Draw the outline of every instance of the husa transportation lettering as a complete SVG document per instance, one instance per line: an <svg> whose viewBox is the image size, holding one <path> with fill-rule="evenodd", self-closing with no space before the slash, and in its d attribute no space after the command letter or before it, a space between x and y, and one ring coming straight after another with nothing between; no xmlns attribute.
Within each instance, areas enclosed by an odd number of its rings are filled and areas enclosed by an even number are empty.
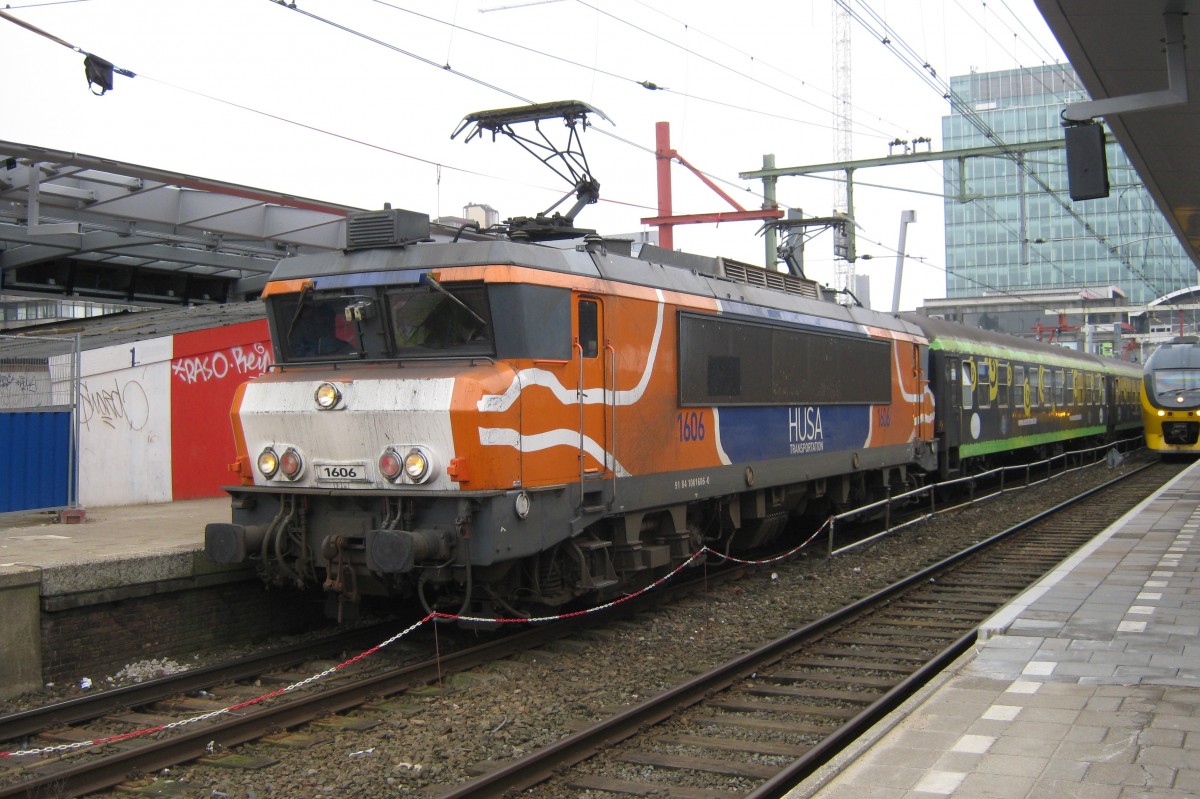
<svg viewBox="0 0 1200 799"><path fill-rule="evenodd" d="M792 454L823 451L824 447L823 430L820 408L812 406L788 408L788 426L789 448Z"/></svg>

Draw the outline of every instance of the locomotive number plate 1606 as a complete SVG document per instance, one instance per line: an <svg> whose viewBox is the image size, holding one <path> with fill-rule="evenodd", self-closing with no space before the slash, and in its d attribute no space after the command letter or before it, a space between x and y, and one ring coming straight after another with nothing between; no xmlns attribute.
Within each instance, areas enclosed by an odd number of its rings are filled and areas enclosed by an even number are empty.
<svg viewBox="0 0 1200 799"><path fill-rule="evenodd" d="M314 464L316 479L320 482L336 482L357 481L362 482L367 480L367 472L365 463L361 462L345 463L332 463L320 462Z"/></svg>

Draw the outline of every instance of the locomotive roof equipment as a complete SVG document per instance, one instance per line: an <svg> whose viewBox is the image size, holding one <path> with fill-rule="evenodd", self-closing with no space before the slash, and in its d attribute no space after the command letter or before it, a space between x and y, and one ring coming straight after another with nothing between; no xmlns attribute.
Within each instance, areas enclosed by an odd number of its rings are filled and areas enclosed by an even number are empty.
<svg viewBox="0 0 1200 799"><path fill-rule="evenodd" d="M574 227L574 220L583 207L598 201L600 184L592 175L582 145L581 133L589 126L588 114L596 114L611 123L609 117L589 104L578 101L558 101L524 106L483 111L467 115L450 137L455 138L465 130L470 129L464 141L468 142L490 130L494 142L497 133L507 136L572 185L572 189L549 208L532 217L513 217L505 222L510 238L531 241L547 241L577 238L596 231ZM561 119L568 132L566 144L557 146L539 124L547 119ZM512 126L531 122L538 138L519 134ZM574 193L576 203L564 214L554 210Z"/></svg>

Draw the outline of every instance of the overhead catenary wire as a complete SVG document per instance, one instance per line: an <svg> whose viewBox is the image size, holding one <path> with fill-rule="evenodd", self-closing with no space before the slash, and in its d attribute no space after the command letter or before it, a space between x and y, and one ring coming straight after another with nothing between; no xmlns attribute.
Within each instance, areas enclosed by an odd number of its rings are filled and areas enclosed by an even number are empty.
<svg viewBox="0 0 1200 799"><path fill-rule="evenodd" d="M572 66L620 81L629 83L651 91L656 91L751 114L767 117L800 125L825 129L833 129L833 125L802 119L773 111L764 110L675 89L644 78L640 79L608 70L598 66L585 64L579 61L532 47L417 11L386 0L369 0L375 4L459 31L471 34L498 44L516 49L529 54ZM880 130L871 129L870 135L883 140L892 136ZM291 4L280 0L271 0L291 8ZM804 101L818 109L816 105L808 101ZM825 112L829 109L819 109Z"/></svg>
<svg viewBox="0 0 1200 799"><path fill-rule="evenodd" d="M486 179L512 183L511 179L426 158L322 127L240 103L205 92L184 86L144 73L136 73L126 70L119 70L121 74L138 77L147 81L271 120L381 152L435 167ZM84 50L52 34L0 10L1 17L78 53L87 54ZM601 202L644 209L653 210L653 206L608 198L604 198ZM528 187L550 192L557 190L529 183L521 183ZM69 0L73 2L82 2L85 0ZM281 4L276 0L270 2Z"/></svg>
<svg viewBox="0 0 1200 799"><path fill-rule="evenodd" d="M115 66L112 62L86 50L0 9L0 17L29 31L84 56L85 76L90 87L94 85L99 86L101 90L98 94L102 95L113 88L112 77L114 72L130 78L137 77L132 71Z"/></svg>
<svg viewBox="0 0 1200 799"><path fill-rule="evenodd" d="M322 22L349 34L356 36L449 73L503 93L526 104L533 104L533 100L476 78L461 71L453 69L448 64L438 65L435 61L390 44L350 27L315 14L301 10L292 3L285 0L267 0L273 4L295 11L315 21ZM656 152L653 147L641 144L601 128L591 128L596 132L652 155ZM715 181L740 188L744 188L743 184L701 170L701 173ZM382 5L393 5L380 0L371 0ZM787 208L787 204L779 203L782 207ZM761 198L761 193L753 192Z"/></svg>
<svg viewBox="0 0 1200 799"><path fill-rule="evenodd" d="M1021 65L1021 59L994 35L992 27L971 14L964 4L964 0L954 0L964 12L968 19L972 21L984 36L993 41L1017 64ZM1069 100L1060 94L1054 87L1047 85L1041 76L1023 65L1016 68L1027 75L1045 90L1047 94L1055 96L1059 101L1065 104ZM1034 40L1045 55L1049 56L1051 62L1055 62L1054 58L1036 38L1020 18L1004 3L1005 9L1022 28L1030 38ZM1006 21L997 16L996 20L1007 29L1013 32L1014 37L1020 36ZM1054 67L1059 67L1064 74L1071 68L1067 65L1052 63ZM985 1L982 7L986 13L988 7Z"/></svg>
<svg viewBox="0 0 1200 799"><path fill-rule="evenodd" d="M444 165L448 169L482 177L489 179L500 180L497 176L469 169L464 169L447 164L441 164L435 159L423 158L410 152L405 152L398 148L374 145L367 138L350 135L336 134L317 124L297 123L285 115L265 113L255 108L223 100L214 93L196 92L162 80L155 81L175 89L191 93L210 101L224 103L243 112L247 111L291 125L298 124L305 129L324 134L332 135L344 141L358 145L370 147L379 151L400 156L407 159L412 159L419 163L434 165ZM446 73L445 65L451 60L451 55L457 55L461 58L461 52L465 46L464 37L460 36L455 40L457 44L454 51L435 50L436 54L433 58L428 58L430 68L435 67ZM624 138L618 134L598 127L597 132L601 135L608 136L640 151L647 154L652 153L652 148L638 142L636 136ZM750 189L745 189L744 184L731 180L704 173L725 185L736 186L747 192L747 196L754 195L760 196L762 195ZM743 106L739 107L731 103L725 106L735 110L762 114L770 112L757 111ZM420 46L415 48L409 47L408 50L415 50L414 55L427 56L432 53L424 52ZM492 82L498 84L497 88L515 88L506 84L501 80ZM651 206L636 203L621 203L638 207L647 208ZM873 186L874 184L859 182L855 185L864 186ZM378 34L376 28L367 28L370 32ZM779 114L774 114L772 118L786 118ZM889 190L904 190L880 186ZM605 197L605 202L614 202ZM788 203L784 202L782 206L787 207ZM693 49L702 50L693 46ZM462 70L466 73L471 70ZM713 54L710 49L709 54ZM483 77L487 77L486 72ZM636 76L641 78L646 76Z"/></svg>
<svg viewBox="0 0 1200 799"><path fill-rule="evenodd" d="M818 85L793 74L753 53L749 53L719 37L705 31L687 21L674 16L641 0L632 0L642 7L665 18L689 31L694 32L747 59L755 65L759 65L801 85L825 96L835 103L840 99L831 90L827 90ZM867 115L889 126L893 130L904 128L904 125L885 120L873 109L851 103L850 106L857 114L855 123L858 128L856 132L860 135L874 135L883 138L893 138L892 134L864 125L861 121L862 115ZM836 115L836 108L822 109ZM865 134L864 130L872 132Z"/></svg>
<svg viewBox="0 0 1200 799"><path fill-rule="evenodd" d="M949 84L939 76L929 61L922 58L887 21L864 0L856 0L866 15L851 7L853 0L834 0L874 37L893 52L909 70L913 72L928 86L950 103L952 109L968 120L977 130L996 146L1005 149L1008 145L971 105L954 93ZM1098 231L1066 200L1045 181L1016 151L1008 155L1029 178L1087 233L1100 243L1137 278L1152 291L1156 291L1152 281Z"/></svg>

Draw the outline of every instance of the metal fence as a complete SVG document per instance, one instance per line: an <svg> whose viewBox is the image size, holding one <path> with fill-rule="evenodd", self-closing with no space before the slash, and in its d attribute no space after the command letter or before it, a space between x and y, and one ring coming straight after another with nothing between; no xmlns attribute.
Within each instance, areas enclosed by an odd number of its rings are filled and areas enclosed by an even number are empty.
<svg viewBox="0 0 1200 799"><path fill-rule="evenodd" d="M828 520L828 552L830 556L839 554L929 519L937 515L1012 491L1023 489L1058 478L1071 472L1105 463L1112 467L1119 465L1127 454L1144 446L1144 437L1140 434L1088 448L1063 452L1037 462L998 467L988 471L931 484L894 496L889 493L885 499L832 516ZM836 522L872 513L883 513L883 531L835 550L834 537ZM891 512L894 505L911 504L922 501L923 496L929 504L929 511L893 527L891 521ZM967 501L943 507L937 507L937 490L963 485L967 486ZM983 496L976 496L976 482L997 479L999 485Z"/></svg>
<svg viewBox="0 0 1200 799"><path fill-rule="evenodd" d="M80 337L46 337L0 335L0 513L71 508L78 503L78 480L80 349Z"/></svg>

